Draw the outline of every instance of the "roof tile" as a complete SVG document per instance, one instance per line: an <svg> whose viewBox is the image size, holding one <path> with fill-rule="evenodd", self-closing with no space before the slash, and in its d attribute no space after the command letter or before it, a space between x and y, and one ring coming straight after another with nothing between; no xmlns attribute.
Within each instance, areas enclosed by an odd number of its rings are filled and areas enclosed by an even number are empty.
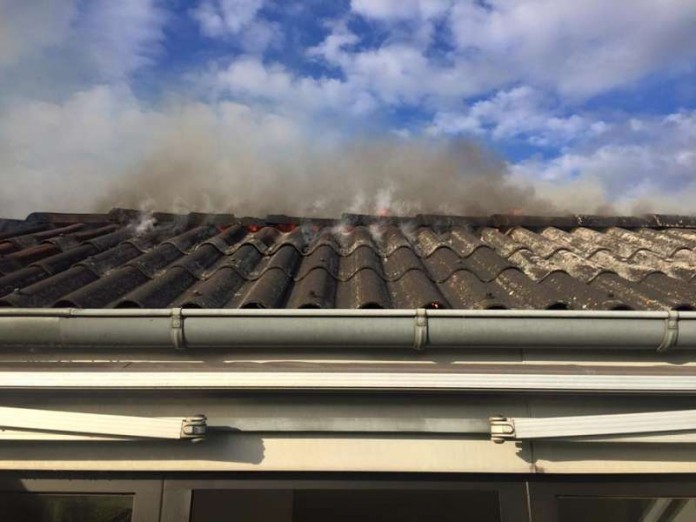
<svg viewBox="0 0 696 522"><path fill-rule="evenodd" d="M648 216L641 218L570 216L558 218L526 216L423 216L404 218L349 215L338 221L275 216L256 218L200 214L154 214L147 217L154 225L142 231L132 225L142 220L138 212L118 208L108 214L34 214L24 221L0 219L0 306L29 307L168 307L409 308L420 307L614 310L696 309L696 218L673 216Z"/></svg>

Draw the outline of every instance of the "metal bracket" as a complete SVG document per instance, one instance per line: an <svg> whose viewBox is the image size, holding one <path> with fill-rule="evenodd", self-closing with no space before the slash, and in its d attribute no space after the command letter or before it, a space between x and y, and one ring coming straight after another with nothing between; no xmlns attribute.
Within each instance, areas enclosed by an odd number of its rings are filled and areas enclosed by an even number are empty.
<svg viewBox="0 0 696 522"><path fill-rule="evenodd" d="M428 324L427 309L420 308L416 310L414 329L414 341L413 348L418 351L424 351L428 338Z"/></svg>
<svg viewBox="0 0 696 522"><path fill-rule="evenodd" d="M182 422L181 433L181 438L191 440L191 442L199 442L204 439L207 432L207 421L206 416L202 414L199 414L194 416L184 418Z"/></svg>
<svg viewBox="0 0 696 522"><path fill-rule="evenodd" d="M516 438L514 420L501 416L494 416L489 418L491 439L495 443L499 444L503 443L507 440L512 440Z"/></svg>
<svg viewBox="0 0 696 522"><path fill-rule="evenodd" d="M666 319L665 320L665 330L663 339L657 350L658 353L666 352L671 348L675 346L678 340L679 328L679 311L670 310Z"/></svg>
<svg viewBox="0 0 696 522"><path fill-rule="evenodd" d="M183 324L184 321L181 308L171 308L171 339L176 350L186 350L186 344L184 335Z"/></svg>

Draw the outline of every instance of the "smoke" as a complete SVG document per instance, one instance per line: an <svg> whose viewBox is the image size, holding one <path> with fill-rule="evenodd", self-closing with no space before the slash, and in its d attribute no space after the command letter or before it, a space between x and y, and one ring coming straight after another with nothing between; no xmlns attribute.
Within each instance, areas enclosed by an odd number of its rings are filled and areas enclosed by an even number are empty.
<svg viewBox="0 0 696 522"><path fill-rule="evenodd" d="M345 212L374 214L383 213L410 215L418 213L481 214L515 211L533 213L559 212L551 204L536 197L532 188L516 186L511 181L504 162L477 144L463 140L442 142L384 136L366 140L318 145L307 137L289 136L279 142L248 123L228 130L227 124L204 113L180 113L170 130L158 137L156 149L132 170L119 176L99 203L100 210L113 206L140 207L145 197L153 208L175 211L227 212L242 215L287 214L297 216L336 217Z"/></svg>
<svg viewBox="0 0 696 522"><path fill-rule="evenodd" d="M298 121L231 102L170 101L159 107L147 107L124 88L102 86L77 93L62 104L31 101L16 105L0 114L0 208L4 217L22 217L32 211L105 212L115 206L180 213L195 211L257 216L277 214L336 218L345 212L354 213L408 215L420 213L474 215L497 213L543 214L636 212L655 209L645 202L657 201L661 212L691 204L687 193L681 201L664 197L638 198L617 204L607 198L600 181L587 176L570 182L542 181L525 172L511 171L501 158L474 142L463 140L444 141L370 133L348 138L328 125L305 126Z"/></svg>

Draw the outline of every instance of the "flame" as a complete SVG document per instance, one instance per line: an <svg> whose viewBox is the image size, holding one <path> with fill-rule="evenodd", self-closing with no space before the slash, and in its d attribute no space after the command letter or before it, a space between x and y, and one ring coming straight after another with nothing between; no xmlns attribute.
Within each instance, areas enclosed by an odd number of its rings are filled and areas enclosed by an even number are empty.
<svg viewBox="0 0 696 522"><path fill-rule="evenodd" d="M291 232L296 229L297 225L295 224L285 223L281 223L283 224L278 224L276 227L280 232L287 233Z"/></svg>

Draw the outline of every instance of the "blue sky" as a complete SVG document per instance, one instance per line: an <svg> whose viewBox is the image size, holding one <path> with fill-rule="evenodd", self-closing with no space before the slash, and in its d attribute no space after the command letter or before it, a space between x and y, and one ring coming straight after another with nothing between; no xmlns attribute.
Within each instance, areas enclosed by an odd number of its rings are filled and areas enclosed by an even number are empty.
<svg viewBox="0 0 696 522"><path fill-rule="evenodd" d="M55 179L73 177L91 197L102 197L117 177L153 153L148 147L195 112L215 122L211 135L257 133L253 147L286 151L382 137L443 143L459 139L472 140L497 152L507 164L507 177L573 209L575 195L629 212L647 203L646 210L696 213L696 41L696 2L675 0L456 0L344 0L340 1L204 0L38 0L30 2L0 0L0 165L10 186L0 201L5 213L20 214L40 206L77 208L85 205L79 194L56 193Z"/></svg>

